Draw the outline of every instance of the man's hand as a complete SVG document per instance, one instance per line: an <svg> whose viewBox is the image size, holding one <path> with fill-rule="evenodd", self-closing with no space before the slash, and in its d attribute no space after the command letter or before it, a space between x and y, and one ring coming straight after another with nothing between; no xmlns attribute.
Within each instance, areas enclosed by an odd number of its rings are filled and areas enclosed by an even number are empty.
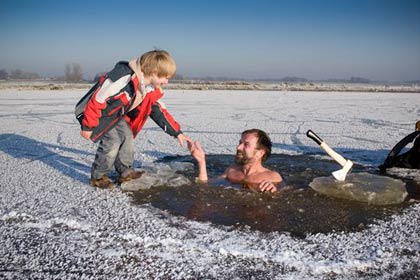
<svg viewBox="0 0 420 280"><path fill-rule="evenodd" d="M206 161L205 160L205 153L198 141L194 141L196 142L188 142L188 148L190 152L193 157L198 163Z"/></svg>
<svg viewBox="0 0 420 280"><path fill-rule="evenodd" d="M277 191L277 187L269 180L264 180L258 184L257 190L261 192L270 192L272 193Z"/></svg>
<svg viewBox="0 0 420 280"><path fill-rule="evenodd" d="M190 138L183 134L179 134L177 137L177 139L181 147L185 146L184 145L185 140L188 144L192 142L192 140Z"/></svg>
<svg viewBox="0 0 420 280"><path fill-rule="evenodd" d="M207 170L206 166L205 153L198 141L192 142L193 141L189 142L188 143L188 148L191 154L198 164L198 171L196 181L203 182L207 182L208 180Z"/></svg>
<svg viewBox="0 0 420 280"><path fill-rule="evenodd" d="M82 130L80 133L82 137L89 140L92 134L92 131L86 131Z"/></svg>

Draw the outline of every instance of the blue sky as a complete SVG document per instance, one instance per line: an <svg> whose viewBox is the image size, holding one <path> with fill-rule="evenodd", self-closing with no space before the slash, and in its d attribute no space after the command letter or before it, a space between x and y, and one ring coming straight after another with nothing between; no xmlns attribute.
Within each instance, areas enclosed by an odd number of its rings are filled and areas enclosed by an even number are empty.
<svg viewBox="0 0 420 280"><path fill-rule="evenodd" d="M420 80L420 0L360 0L346 1L342 0L250 1L205 0L201 1L142 1L136 0L115 1L1 0L0 5L0 69L12 70L17 69L36 72L44 76L54 76L63 75L66 63L80 63L86 77L93 77L96 73L109 70L118 60L130 60L153 48L167 49L177 61L179 74L190 77L280 78L288 76L296 76L311 79L348 78L355 76L387 81Z"/></svg>

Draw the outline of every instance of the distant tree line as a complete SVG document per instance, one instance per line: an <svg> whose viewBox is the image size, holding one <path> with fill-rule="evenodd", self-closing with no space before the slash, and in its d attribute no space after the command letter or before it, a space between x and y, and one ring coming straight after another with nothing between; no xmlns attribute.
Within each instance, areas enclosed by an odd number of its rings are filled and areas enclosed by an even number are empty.
<svg viewBox="0 0 420 280"><path fill-rule="evenodd" d="M5 69L1 69L3 70L0 70L0 80L17 79L25 79L27 80L40 79L40 75L37 73L24 71L20 69L12 70L9 74Z"/></svg>
<svg viewBox="0 0 420 280"><path fill-rule="evenodd" d="M83 73L81 65L78 63L69 63L65 65L64 76L53 78L56 80L70 82L84 82ZM16 80L22 79L29 80L35 80L41 78L39 74L32 72L24 71L20 69L13 70L9 73L3 68L0 72L0 80L9 80L7 79ZM188 79L199 79L207 81L218 81L241 80L248 80L246 79L242 79L223 77L216 77L194 78L188 78L181 74L176 74L173 78L172 82L180 82L184 81ZM294 83L303 83L312 81L304 78L298 77L285 77L276 79L275 78L267 79L250 79L253 81L262 81ZM335 79L319 80L319 82L332 82L355 83L369 83L373 82L368 79L361 77L352 77L349 79ZM95 76L91 82L95 82L99 81L100 77L107 72L98 72ZM410 83L418 83L418 81L414 81Z"/></svg>
<svg viewBox="0 0 420 280"><path fill-rule="evenodd" d="M77 63L73 63L71 64L66 64L65 67L65 75L64 80L68 82L79 82L83 81L83 73L81 65Z"/></svg>
<svg viewBox="0 0 420 280"><path fill-rule="evenodd" d="M13 70L9 73L6 69L0 69L0 80L34 80L41 79L41 77L38 73L26 71L19 69ZM65 64L64 76L56 78L58 80L63 80L69 82L83 82L83 73L81 65L77 63Z"/></svg>
<svg viewBox="0 0 420 280"><path fill-rule="evenodd" d="M7 71L3 69L1 70L0 71L0 80L7 80L9 77L9 75Z"/></svg>

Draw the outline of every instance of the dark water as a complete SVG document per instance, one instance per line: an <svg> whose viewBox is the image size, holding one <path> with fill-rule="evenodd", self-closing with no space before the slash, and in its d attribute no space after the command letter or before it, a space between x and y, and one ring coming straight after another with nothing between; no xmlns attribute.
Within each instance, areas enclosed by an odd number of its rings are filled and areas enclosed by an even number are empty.
<svg viewBox="0 0 420 280"><path fill-rule="evenodd" d="M193 220L210 222L215 224L245 228L267 232L277 231L288 232L294 235L303 237L308 233L325 233L335 231L355 231L363 229L368 225L387 218L391 215L400 213L409 203L391 206L376 206L358 202L327 197L316 193L308 185L315 177L328 176L339 167L335 162L321 159L307 155L272 155L266 165L272 169L280 171L285 181L282 191L273 194L257 193L232 185L227 182L220 184L200 185L196 184L178 187L158 187L133 193L135 203L142 204L149 203L155 207L166 210L174 215L179 215ZM220 155L206 155L210 178L219 176L233 161L234 156ZM416 196L416 191L420 187L414 182L406 182L411 197ZM173 157L163 159L162 162L179 161L185 161L192 162L190 157ZM354 166L352 172L364 172L377 173L376 170L360 166ZM192 179L196 176L194 170L184 175Z"/></svg>

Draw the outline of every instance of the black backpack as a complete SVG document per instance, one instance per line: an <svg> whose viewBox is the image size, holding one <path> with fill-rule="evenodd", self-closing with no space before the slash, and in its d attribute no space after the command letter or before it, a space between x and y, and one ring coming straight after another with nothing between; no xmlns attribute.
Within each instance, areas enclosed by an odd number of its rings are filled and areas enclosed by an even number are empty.
<svg viewBox="0 0 420 280"><path fill-rule="evenodd" d="M92 96L96 91L102 84L105 81L106 77L104 74L103 76L101 76L99 81L95 83L92 87L78 102L75 107L75 117L81 125L84 118L84 111L86 107Z"/></svg>
<svg viewBox="0 0 420 280"><path fill-rule="evenodd" d="M395 146L388 155L383 164L379 166L380 171L385 171L387 168L396 167L414 169L420 169L420 120L416 124L416 131L408 135L395 145ZM413 141L415 141L411 149L404 153L399 154L403 148Z"/></svg>

